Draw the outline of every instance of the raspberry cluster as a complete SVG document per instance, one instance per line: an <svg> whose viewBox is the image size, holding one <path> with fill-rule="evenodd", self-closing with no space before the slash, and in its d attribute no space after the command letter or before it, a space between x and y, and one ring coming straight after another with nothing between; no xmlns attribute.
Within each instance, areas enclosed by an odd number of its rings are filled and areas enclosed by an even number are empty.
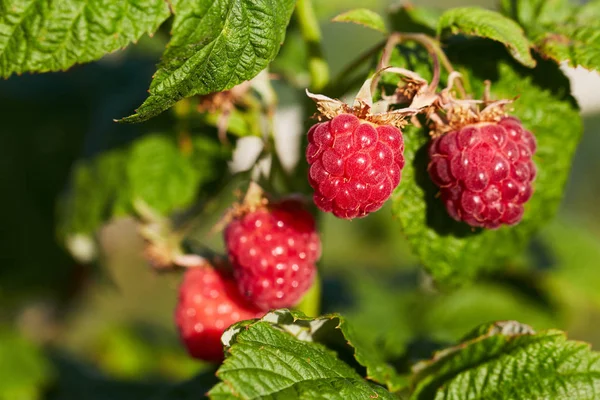
<svg viewBox="0 0 600 400"><path fill-rule="evenodd" d="M532 133L524 129L520 121L513 117L504 117L498 122L484 122L467 125L447 133L433 140L429 149L430 162L428 166L429 175L435 184L440 187L441 198L449 214L456 220L463 221L472 226L494 229L504 225L512 225L519 222L523 215L523 205L532 195L532 183L536 175L536 168L531 158L536 150L536 141Z"/></svg>
<svg viewBox="0 0 600 400"><path fill-rule="evenodd" d="M320 240L316 232L314 219L298 200L286 199L279 202L259 206L246 211L242 209L226 227L224 233L225 243L233 271L217 270L207 265L189 268L179 289L179 300L175 314L176 323L182 340L191 356L204 360L217 362L224 358L220 338L224 331L231 325L242 320L258 318L265 314L269 309L295 306L313 283L316 273L316 261L320 258L321 249Z"/></svg>
<svg viewBox="0 0 600 400"><path fill-rule="evenodd" d="M359 218L379 209L390 196L400 181L404 160L403 154L404 146L401 130L391 125L377 125L361 120L353 114L343 113L328 121L316 124L308 131L308 145L306 149L306 159L310 166L309 181L314 191L314 202L322 211L331 212L337 217L347 219Z"/></svg>

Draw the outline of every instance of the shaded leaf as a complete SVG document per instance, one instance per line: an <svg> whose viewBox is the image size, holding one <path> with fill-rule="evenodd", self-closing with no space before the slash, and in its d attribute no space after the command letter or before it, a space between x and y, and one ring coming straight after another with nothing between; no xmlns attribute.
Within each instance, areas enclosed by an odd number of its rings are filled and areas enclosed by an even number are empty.
<svg viewBox="0 0 600 400"><path fill-rule="evenodd" d="M465 7L447 10L440 18L438 26L438 35L446 31L451 31L454 35L459 33L491 39L499 42L505 45L513 57L522 64L529 67L535 67L536 61L531 57L529 40L525 36L523 30L517 23L512 20L507 18L496 12L475 7Z"/></svg>
<svg viewBox="0 0 600 400"><path fill-rule="evenodd" d="M442 14L442 10L435 8L425 7L421 6L417 7L403 4L392 10L390 18L396 31L405 32L423 32L431 35L435 35L438 25L439 19Z"/></svg>
<svg viewBox="0 0 600 400"><path fill-rule="evenodd" d="M150 86L148 99L137 109L135 114L120 120L124 122L140 122L157 115L172 106L180 99L195 95L202 95L226 90L254 77L274 59L285 36L285 31L295 4L294 0L201 0L193 2L178 2L176 8L176 15L172 31L172 38Z"/></svg>
<svg viewBox="0 0 600 400"><path fill-rule="evenodd" d="M86 1L76 0L47 1L42 0L0 0L0 76L5 78L14 73L19 74L26 72L42 72L64 70L77 63L89 62L98 59L107 53L120 49L137 40L145 33L152 34L170 15L168 4L163 0L90 0Z"/></svg>
<svg viewBox="0 0 600 400"><path fill-rule="evenodd" d="M508 398L516 400L537 398L550 399L598 399L597 393L600 388L600 355L591 351L589 345L581 342L568 341L564 333L556 330L550 330L536 333L529 327L514 321L504 321L480 326L466 336L460 344L436 353L431 360L417 364L414 369L413 391L411 399L461 400L470 399Z"/></svg>
<svg viewBox="0 0 600 400"><path fill-rule="evenodd" d="M468 280L482 270L503 267L510 260L523 251L535 231L548 222L554 215L561 199L575 149L581 137L582 127L581 119L569 93L569 83L557 66L549 62L540 62L535 70L518 67L483 41L472 46L461 44L449 50L450 55L461 63L455 63L467 77L466 82L478 99L483 93L483 79L492 79L492 97L499 99L521 97L513 103L514 115L521 119L525 127L534 133L538 142L538 149L534 157L538 172L534 185L534 195L526 205L524 217L518 225L495 230L471 229L468 225L452 220L437 195L438 190L427 175L427 154L428 134L411 126L405 130L406 144L405 154L406 162L401 183L393 196L395 214L399 219L410 243L424 265L439 283L458 283ZM486 59L475 56L486 52Z"/></svg>
<svg viewBox="0 0 600 400"><path fill-rule="evenodd" d="M362 8L348 11L338 15L331 20L337 22L349 22L361 25L366 27L380 32L386 34L387 32L383 18L377 13L371 10Z"/></svg>

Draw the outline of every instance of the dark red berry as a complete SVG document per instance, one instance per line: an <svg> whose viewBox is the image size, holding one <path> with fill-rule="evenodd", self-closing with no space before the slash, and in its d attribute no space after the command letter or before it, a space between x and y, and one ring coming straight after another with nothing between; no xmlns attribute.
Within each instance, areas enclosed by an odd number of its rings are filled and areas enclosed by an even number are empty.
<svg viewBox="0 0 600 400"><path fill-rule="evenodd" d="M472 226L494 229L504 225L512 225L519 222L523 215L523 204L531 198L533 192L532 183L536 175L536 169L532 157L536 150L536 140L532 133L525 129L519 120L513 117L506 117L497 123L485 122L465 126L460 129L449 132L431 142L429 150L430 163L428 167L429 175L436 185L440 187L442 201L453 218L467 223Z"/></svg>
<svg viewBox="0 0 600 400"><path fill-rule="evenodd" d="M233 266L240 291L255 304L264 310L294 306L312 285L316 271L316 261L320 258L321 249L320 240L316 231L313 217L298 201L290 199L259 208L255 211L247 213L229 223L224 232L224 238L230 260Z"/></svg>
<svg viewBox="0 0 600 400"><path fill-rule="evenodd" d="M208 266L190 267L186 272L179 289L179 297L175 313L175 320L180 336L190 355L195 358L208 361L218 362L223 359L223 350L220 338L225 330L231 325L242 320L260 318L264 313L252 304L240 294L232 275L223 271L218 271Z"/></svg>
<svg viewBox="0 0 600 400"><path fill-rule="evenodd" d="M351 219L363 217L372 212L380 209L399 183L404 162L403 152L404 148L402 133L398 128L390 125L376 125L363 121L351 114L341 114L329 121L316 124L308 131L308 145L306 151L306 158L310 166L309 181L314 191L314 202L322 211L331 212L339 218Z"/></svg>

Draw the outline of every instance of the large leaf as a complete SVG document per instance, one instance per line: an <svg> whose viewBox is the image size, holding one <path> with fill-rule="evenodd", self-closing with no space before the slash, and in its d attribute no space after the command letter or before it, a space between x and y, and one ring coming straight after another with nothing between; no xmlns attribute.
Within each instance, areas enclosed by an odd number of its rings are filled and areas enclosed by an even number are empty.
<svg viewBox="0 0 600 400"><path fill-rule="evenodd" d="M507 18L496 12L475 7L466 7L462 8L457 8L446 11L440 18L438 25L438 34L448 30L455 34L459 33L469 35L477 36L494 40L504 44L510 52L513 57L522 64L529 67L533 67L537 64L530 54L530 45L528 40L525 36L522 29L517 23L512 20Z"/></svg>
<svg viewBox="0 0 600 400"><path fill-rule="evenodd" d="M171 107L180 99L194 95L201 95L225 90L254 77L275 58L284 39L286 28L295 4L295 0L199 0L197 1L182 1L177 4L172 38L151 84L148 99L137 109L135 114L122 120L126 122L140 122L148 119Z"/></svg>
<svg viewBox="0 0 600 400"><path fill-rule="evenodd" d="M501 8L502 12L522 25L526 32L533 26L540 24L555 23L560 23L569 18L572 12L573 6L569 0L501 0Z"/></svg>
<svg viewBox="0 0 600 400"><path fill-rule="evenodd" d="M58 1L36 0L0 0L0 75L5 78L14 73L55 71L67 69L74 64L92 61L98 59L107 53L120 49L137 40L145 33L152 34L170 14L167 2L163 0L62 0Z"/></svg>
<svg viewBox="0 0 600 400"><path fill-rule="evenodd" d="M458 44L449 54L463 63L462 70L468 78L466 82L478 98L482 93L484 79L492 79L492 94L495 98L504 99L520 96L514 103L514 115L521 119L525 127L534 133L539 144L534 159L539 172L534 185L534 195L526 205L524 218L518 225L495 230L473 229L450 218L440 200L436 197L438 190L429 179L426 168L428 162L426 149L429 139L424 131L411 127L406 130L406 162L401 183L393 195L394 209L413 248L425 266L439 282L458 283L472 277L481 269L501 267L525 248L534 232L546 223L553 217L560 202L571 165L571 161L582 132L581 119L569 93L569 83L556 65L550 62L539 62L537 69L531 70L519 67L496 51L489 41L471 45ZM474 55L486 53L485 59L478 57L472 62Z"/></svg>
<svg viewBox="0 0 600 400"><path fill-rule="evenodd" d="M343 327L343 320L338 316L326 316L311 320L299 313L293 313L286 310L279 310L268 314L261 320L234 325L225 332L223 339L227 346L227 357L217 374L234 394L248 399L265 398L312 398L353 399L374 398L391 399L395 397L381 387L366 381L349 365L342 361L335 352L318 341L331 339L331 331L326 327L337 326L344 332L349 332ZM224 385L218 385L208 394L213 398L225 398Z"/></svg>
<svg viewBox="0 0 600 400"><path fill-rule="evenodd" d="M600 382L600 355L591 351L588 344L567 340L563 332L552 330L536 333L529 327L514 321L491 323L480 327L470 334L458 345L439 352L430 360L416 365L411 399L420 400L512 399L516 400L543 399L565 399L594 400L599 398Z"/></svg>

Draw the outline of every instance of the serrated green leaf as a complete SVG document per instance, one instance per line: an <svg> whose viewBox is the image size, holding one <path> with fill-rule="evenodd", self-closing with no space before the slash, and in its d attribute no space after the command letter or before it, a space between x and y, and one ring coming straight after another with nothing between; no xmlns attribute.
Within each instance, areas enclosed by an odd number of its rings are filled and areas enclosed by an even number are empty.
<svg viewBox="0 0 600 400"><path fill-rule="evenodd" d="M600 69L600 21L596 20L580 24L576 21L550 26L546 26L541 30L532 33L531 35L535 48L543 57L552 59L558 62L567 61L571 67L581 66L587 69L594 70Z"/></svg>
<svg viewBox="0 0 600 400"><path fill-rule="evenodd" d="M392 395L381 387L367 382L350 366L337 358L336 353L319 343L308 341L309 335L319 330L318 326L327 320L315 321L304 326L290 324L285 326L278 325L279 317L288 320L301 315L282 310L280 316L270 313L274 318L272 323L264 319L253 323L245 323L241 326L235 326L226 331L224 338L228 336L229 347L227 357L217 372L217 376L238 396L247 399L268 399L283 398L287 399L316 398L338 399L342 400L371 398L394 399ZM218 385L214 390L208 393L211 398L223 398L224 385ZM307 339L301 341L299 337Z"/></svg>
<svg viewBox="0 0 600 400"><path fill-rule="evenodd" d="M522 252L534 232L549 221L554 215L561 199L575 149L581 137L582 127L581 119L569 93L569 82L556 65L550 62L539 62L537 69L531 70L519 67L484 42L472 45L457 44L450 52L450 56L462 62L456 64L468 78L466 82L478 99L483 93L483 79L492 78L492 95L498 99L507 99L521 96L513 103L514 115L521 119L525 127L534 133L538 142L538 149L534 157L538 172L534 187L534 195L526 205L524 218L518 225L494 230L472 230L468 225L451 220L437 195L438 190L429 179L426 169L428 134L411 126L405 130L405 154L406 162L401 183L393 196L394 210L412 247L424 265L438 282L457 284L471 278L481 270L502 267L512 258ZM469 61L484 51L486 55L485 61L479 57L473 62Z"/></svg>
<svg viewBox="0 0 600 400"><path fill-rule="evenodd" d="M262 320L270 323L277 328L289 332L299 339L320 343L332 348L347 348L355 360L362 366L366 368L367 378L376 382L387 385L391 391L396 391L405 385L405 379L394 371L394 369L381 358L380 354L359 338L352 327L348 323L345 318L338 314L331 314L320 316L315 318L309 317L298 311L282 310L276 310L266 315Z"/></svg>
<svg viewBox="0 0 600 400"><path fill-rule="evenodd" d="M522 28L514 21L505 17L498 13L493 11L475 7L465 7L447 10L440 18L438 26L438 34L441 34L448 30L455 34L459 33L491 39L499 42L505 45L513 57L522 64L529 67L534 67L536 62L531 55L529 41L525 36Z"/></svg>
<svg viewBox="0 0 600 400"><path fill-rule="evenodd" d="M421 400L512 399L516 400L543 399L565 399L594 400L599 398L597 394L600 388L600 355L591 351L588 344L567 340L563 332L552 330L536 333L528 326L511 321L483 325L476 329L458 345L435 354L432 360L415 365L412 399Z"/></svg>
<svg viewBox="0 0 600 400"><path fill-rule="evenodd" d="M45 387L51 380L53 376L53 371L49 362L42 353L40 349L32 343L20 336L14 331L5 327L0 327L0 399L4 400L19 399L39 399Z"/></svg>
<svg viewBox="0 0 600 400"><path fill-rule="evenodd" d="M349 22L361 25L374 30L378 31L382 33L387 34L387 29L384 21L382 17L377 13L373 11L368 9L361 8L351 10L338 15L331 20L337 22Z"/></svg>
<svg viewBox="0 0 600 400"><path fill-rule="evenodd" d="M176 8L176 15L172 31L172 38L152 82L149 90L150 96L136 111L134 115L124 118L121 122L140 122L157 115L172 106L180 99L195 95L202 95L225 90L252 78L265 68L275 58L284 39L286 29L295 4L295 0L200 0L193 2L179 2Z"/></svg>
<svg viewBox="0 0 600 400"><path fill-rule="evenodd" d="M0 0L0 76L6 78L14 73L55 71L64 70L77 63L89 62L98 59L107 53L120 49L137 40L145 33L152 34L170 15L168 4L163 0L66 0L56 1L34 0Z"/></svg>

